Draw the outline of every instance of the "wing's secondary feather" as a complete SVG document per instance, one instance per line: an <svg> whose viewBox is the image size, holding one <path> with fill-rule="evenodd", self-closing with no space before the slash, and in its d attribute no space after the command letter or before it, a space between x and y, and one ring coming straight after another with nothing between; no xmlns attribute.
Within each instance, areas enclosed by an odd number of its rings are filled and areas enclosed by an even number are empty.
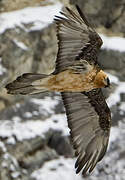
<svg viewBox="0 0 125 180"><path fill-rule="evenodd" d="M62 96L66 110L68 121L69 128L71 129L71 135L73 144L75 149L75 153L77 156L77 160L75 166L77 168L76 171L78 173L83 169L82 174L86 173L87 171L91 172L99 161L102 159L106 151L109 139L110 127L110 122L111 118L110 115L110 111L105 101L105 99L103 95L102 94L101 89L95 89L87 93L62 93Z"/></svg>
<svg viewBox="0 0 125 180"><path fill-rule="evenodd" d="M58 48L58 52L56 62L56 68L55 73L57 73L63 70L68 66L72 66L77 60L83 59L87 60L90 64L97 64L97 53L102 44L102 40L99 36L91 26L82 12L78 6L77 7L77 11L73 12L71 9L67 8L62 12L61 13L64 17L56 16L55 15L55 19L57 27Z"/></svg>

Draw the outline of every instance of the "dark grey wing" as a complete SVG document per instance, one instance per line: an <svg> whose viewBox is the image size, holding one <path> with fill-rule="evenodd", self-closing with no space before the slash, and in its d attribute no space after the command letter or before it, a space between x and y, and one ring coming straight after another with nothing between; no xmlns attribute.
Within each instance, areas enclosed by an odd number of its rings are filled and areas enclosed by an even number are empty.
<svg viewBox="0 0 125 180"><path fill-rule="evenodd" d="M102 44L102 41L99 35L95 32L78 6L76 6L77 10L77 12L73 12L71 9L67 8L60 14L64 15L62 17L56 16L55 19L57 27L58 48L58 52L56 62L56 68L55 72L59 72L63 70L68 66L72 66L77 60L83 59L87 61L91 64L97 64L97 53L100 48Z"/></svg>
<svg viewBox="0 0 125 180"><path fill-rule="evenodd" d="M97 163L99 161L102 159L106 152L109 139L111 118L110 111L105 101L105 99L102 93L101 89L95 89L91 91L86 93L62 93L62 95L64 103L68 120L68 124L71 131L71 136L77 159L75 166L77 168L76 173L78 173L83 169L82 173L84 174L89 170L90 173L93 170Z"/></svg>

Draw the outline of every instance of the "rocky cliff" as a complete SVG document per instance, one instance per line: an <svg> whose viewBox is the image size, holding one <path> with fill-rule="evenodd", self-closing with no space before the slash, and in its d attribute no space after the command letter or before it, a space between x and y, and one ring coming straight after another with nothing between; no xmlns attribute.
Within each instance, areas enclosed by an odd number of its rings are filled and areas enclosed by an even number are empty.
<svg viewBox="0 0 125 180"><path fill-rule="evenodd" d="M104 40L104 45L101 50L99 56L99 61L101 66L108 73L112 83L112 87L106 92L107 100L112 112L112 129L108 151L103 160L97 166L91 176L84 177L89 180L100 179L120 180L124 179L125 172L124 168L125 164L125 147L124 142L125 132L124 128L125 112L125 40L125 0L114 0L98 0L94 1L80 0L70 0L70 2L64 0L60 1L52 0L25 0L19 1L1 0L0 3L0 53L0 114L0 180L33 180L58 179L63 180L76 179L80 180L84 178L80 175L75 175L73 150L70 141L69 130L67 126L67 122L63 105L59 94L43 94L31 96L13 96L6 94L4 87L7 83L15 79L15 77L23 73L28 72L49 73L53 71L55 66L55 61L57 50L56 28L53 19L54 15L58 15L63 5L67 5L71 6L75 3L79 4L82 9L91 21Z"/></svg>

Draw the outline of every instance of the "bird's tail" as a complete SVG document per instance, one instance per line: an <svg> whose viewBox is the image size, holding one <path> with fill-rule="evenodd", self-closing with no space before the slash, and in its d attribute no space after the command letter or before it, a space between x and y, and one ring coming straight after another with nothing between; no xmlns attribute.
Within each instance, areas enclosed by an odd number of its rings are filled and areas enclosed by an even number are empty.
<svg viewBox="0 0 125 180"><path fill-rule="evenodd" d="M24 95L29 94L34 94L42 92L48 91L47 86L44 85L47 83L47 82L50 76L49 75L39 74L30 73L26 73L18 77L17 78L17 79L10 83L6 85L7 93L10 94L20 94Z"/></svg>

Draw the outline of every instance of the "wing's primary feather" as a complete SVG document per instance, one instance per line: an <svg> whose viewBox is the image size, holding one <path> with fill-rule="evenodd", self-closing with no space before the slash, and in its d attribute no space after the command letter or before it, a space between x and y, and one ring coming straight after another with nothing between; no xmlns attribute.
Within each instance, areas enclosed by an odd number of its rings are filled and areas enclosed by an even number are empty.
<svg viewBox="0 0 125 180"><path fill-rule="evenodd" d="M107 149L108 141L109 141L110 125L111 116L110 115L110 111L105 101L105 99L101 91L101 89L95 89L91 91L86 93L62 93L63 101L64 101L64 105L66 109L66 113L67 115L69 128L71 129L71 135L73 144L75 149L75 153L77 157L77 160L75 166L77 168L76 171L78 173L83 169L82 174L86 173L87 171L91 172L99 161L102 159Z"/></svg>
<svg viewBox="0 0 125 180"><path fill-rule="evenodd" d="M64 11L60 13L63 15L62 17L56 16L55 19L57 27L58 48L58 52L56 62L56 68L55 73L57 73L63 70L68 66L72 66L75 62L81 59L81 58L87 61L91 64L98 64L97 59L97 53L102 44L102 41L100 37L95 31L89 23L84 15L78 6L76 6L78 12L74 12L70 9L66 7Z"/></svg>

